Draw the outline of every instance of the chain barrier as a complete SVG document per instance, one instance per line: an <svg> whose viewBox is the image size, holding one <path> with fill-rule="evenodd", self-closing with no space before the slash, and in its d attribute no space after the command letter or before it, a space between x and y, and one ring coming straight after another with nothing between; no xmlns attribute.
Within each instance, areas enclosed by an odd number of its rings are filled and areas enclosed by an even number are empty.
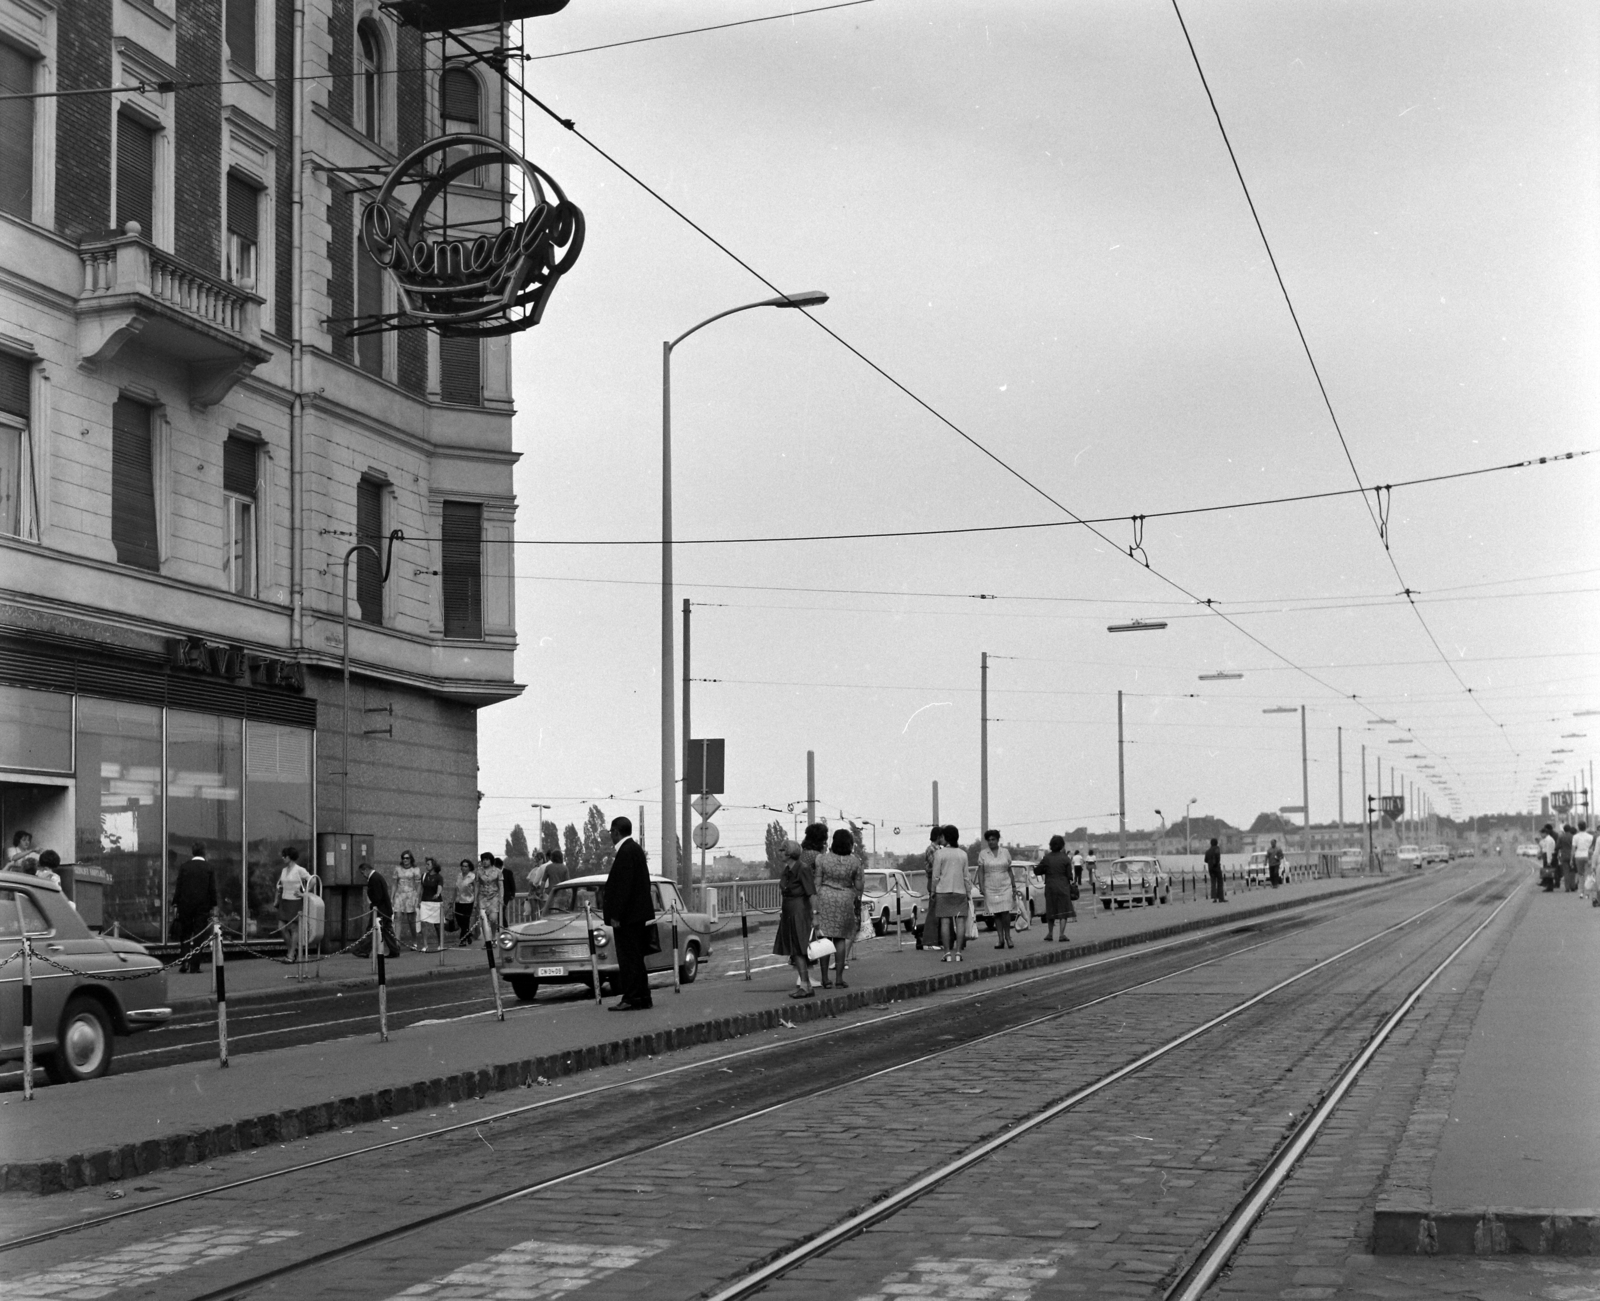
<svg viewBox="0 0 1600 1301"><path fill-rule="evenodd" d="M104 972L84 971L53 959L39 952L36 946L28 940L27 945L33 959L61 971L81 978L111 983L145 979L158 972L167 971L188 961L200 950L210 945L211 937L209 927L205 936L172 961L153 968L147 967L125 972ZM20 950L1 963L0 967L22 955Z"/></svg>

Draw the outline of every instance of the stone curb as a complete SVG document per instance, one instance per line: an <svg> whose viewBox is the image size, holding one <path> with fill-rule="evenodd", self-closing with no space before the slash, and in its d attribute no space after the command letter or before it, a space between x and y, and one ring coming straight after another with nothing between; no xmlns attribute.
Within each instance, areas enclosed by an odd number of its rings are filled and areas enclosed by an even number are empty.
<svg viewBox="0 0 1600 1301"><path fill-rule="evenodd" d="M1477 1256L1519 1254L1570 1256L1600 1256L1600 1211L1504 1208L1452 1211L1395 1207L1374 1211L1373 1246L1374 1255L1460 1255Z"/></svg>
<svg viewBox="0 0 1600 1301"><path fill-rule="evenodd" d="M642 1058L813 1021L877 1004L909 1000L950 988L1197 931L1222 927L1291 908L1352 897L1415 877L1398 875L1381 878L1317 900L1288 899L1218 916L1196 918L1150 930L971 967L960 965L935 975L804 1001L786 1001L778 1007L682 1025L677 1027L366 1092L307 1107L265 1113L219 1125L68 1156L0 1165L0 1192L52 1193L145 1175L161 1169L204 1162L237 1151L304 1138L317 1133L487 1095Z"/></svg>

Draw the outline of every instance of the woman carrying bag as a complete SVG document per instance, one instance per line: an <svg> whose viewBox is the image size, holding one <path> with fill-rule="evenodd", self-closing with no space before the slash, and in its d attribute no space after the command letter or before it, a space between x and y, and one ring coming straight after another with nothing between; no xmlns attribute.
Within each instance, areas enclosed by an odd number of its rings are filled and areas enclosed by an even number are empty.
<svg viewBox="0 0 1600 1301"><path fill-rule="evenodd" d="M816 861L817 905L815 925L821 936L832 943L835 952L819 957L822 988L830 988L829 968L830 958L835 962L838 974L836 983L841 988L848 988L844 977L848 944L859 921L859 902L864 886L864 869L861 860L854 853L854 838L849 830L841 828L833 833L829 850L818 855Z"/></svg>
<svg viewBox="0 0 1600 1301"><path fill-rule="evenodd" d="M789 997L796 999L815 997L810 973L811 959L808 954L813 932L813 900L816 894L815 867L817 853L825 843L826 828L817 823L807 829L804 844L786 841L783 848L785 862L779 885L782 901L780 917L772 953L789 958L796 971L796 987Z"/></svg>
<svg viewBox="0 0 1600 1301"><path fill-rule="evenodd" d="M945 950L942 962L963 962L963 952L971 922L972 907L970 896L972 877L965 850L959 847L959 829L952 824L944 828L945 846L933 856L933 873L937 912Z"/></svg>

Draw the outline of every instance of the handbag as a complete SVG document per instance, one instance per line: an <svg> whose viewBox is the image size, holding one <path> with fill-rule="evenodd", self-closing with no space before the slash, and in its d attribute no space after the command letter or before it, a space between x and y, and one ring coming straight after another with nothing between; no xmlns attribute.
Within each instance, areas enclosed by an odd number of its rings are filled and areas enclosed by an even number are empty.
<svg viewBox="0 0 1600 1301"><path fill-rule="evenodd" d="M811 940L806 950L806 955L809 961L817 961L834 955L837 949L831 940L825 937L817 936Z"/></svg>
<svg viewBox="0 0 1600 1301"><path fill-rule="evenodd" d="M1075 881L1069 882L1069 898L1074 901L1080 900L1081 895L1081 888Z"/></svg>

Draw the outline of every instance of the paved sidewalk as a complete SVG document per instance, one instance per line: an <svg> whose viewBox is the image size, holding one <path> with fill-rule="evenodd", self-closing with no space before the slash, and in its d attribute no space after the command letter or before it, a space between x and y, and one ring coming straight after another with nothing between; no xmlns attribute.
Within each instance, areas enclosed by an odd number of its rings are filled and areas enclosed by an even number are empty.
<svg viewBox="0 0 1600 1301"><path fill-rule="evenodd" d="M1069 945L1045 943L1039 924L1019 934L1016 949L997 954L992 935L981 934L969 945L964 964L942 964L936 953L896 947L893 936L862 941L850 969L851 989L800 1002L787 999L793 975L765 952L771 944L751 945L764 959L754 980L746 983L730 961L743 955L737 934L718 945L715 964L679 998L658 978L654 1010L617 1016L579 996L521 1006L509 998L505 1024L483 1014L411 1025L379 1044L375 1031L329 1042L236 1057L227 1071L208 1061L108 1077L77 1086L40 1088L30 1104L14 1093L0 1103L0 1190L52 1191L113 1180L355 1123L530 1084L587 1069L817 1019L1186 932L1204 930L1317 899L1385 888L1407 878L1390 877L1305 882L1277 891L1239 891L1222 907L1201 903L1095 914L1079 920ZM257 961L229 969L230 1004L237 970L260 967L260 987L281 988L284 967Z"/></svg>
<svg viewBox="0 0 1600 1301"><path fill-rule="evenodd" d="M1441 1045L1378 1200L1374 1248L1381 1254L1495 1254L1521 1252L1563 1255L1600 1255L1600 1127L1594 1119L1592 1097L1600 1069L1600 1004L1592 994L1600 968L1600 911L1577 894L1545 894L1526 883L1524 897L1510 906L1519 913L1464 1043Z"/></svg>

